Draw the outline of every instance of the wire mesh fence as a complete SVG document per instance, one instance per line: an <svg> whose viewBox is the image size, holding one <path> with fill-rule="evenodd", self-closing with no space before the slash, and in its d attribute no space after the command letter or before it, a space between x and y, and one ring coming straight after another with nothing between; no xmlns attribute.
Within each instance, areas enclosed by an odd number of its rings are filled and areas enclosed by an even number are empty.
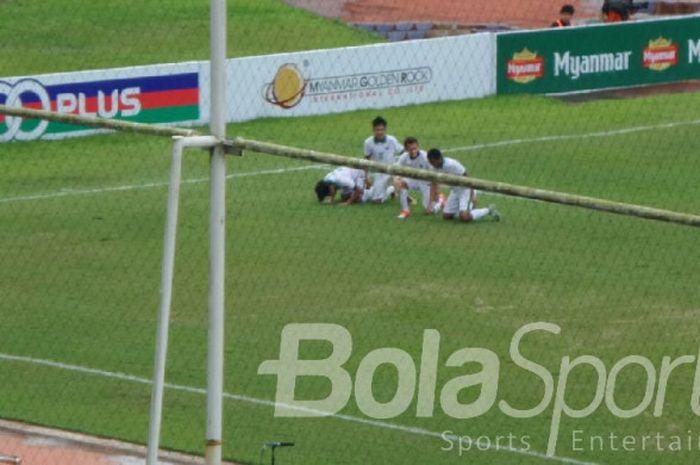
<svg viewBox="0 0 700 465"><path fill-rule="evenodd" d="M669 211L691 219L700 209L698 186L700 41L693 2L652 2L635 5L626 24L588 25L609 18L602 2L574 2L573 28L547 28L561 18L561 2L235 1L229 2L227 112L229 145L245 146L244 155L227 157L226 334L223 452L230 463L285 463L692 464L700 450L697 332L699 253L696 228L550 203L473 183L482 180ZM172 140L5 114L0 121L0 241L0 462L30 464L141 463L145 458ZM0 104L58 113L207 132L210 99L208 5L184 0L99 2L0 1L5 24L0 33ZM209 180L208 151L193 149L184 153L162 435L163 463L201 463L206 425ZM388 175L333 159L297 160L293 149L267 150L268 143L429 170L426 179ZM434 173L461 176L464 186L440 182Z"/></svg>

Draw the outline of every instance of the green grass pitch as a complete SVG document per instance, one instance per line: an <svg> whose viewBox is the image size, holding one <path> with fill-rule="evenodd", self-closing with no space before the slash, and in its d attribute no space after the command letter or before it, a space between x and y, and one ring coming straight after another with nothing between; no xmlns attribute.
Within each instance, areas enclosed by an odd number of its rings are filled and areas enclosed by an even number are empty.
<svg viewBox="0 0 700 465"><path fill-rule="evenodd" d="M298 464L413 463L531 464L554 463L537 456L491 451L460 455L440 450L446 442L425 432L494 437L510 433L531 438L533 451L544 452L549 432L551 408L536 418L513 421L494 409L472 420L451 419L437 410L432 418L415 418L415 401L404 415L387 421L401 429L366 423L353 398L338 419L278 419L263 401L275 400L275 378L256 375L260 362L278 357L280 332L289 323L319 322L343 325L353 334L353 355L346 368L353 374L362 358L376 347L399 347L419 361L423 329L438 329L442 337L438 386L470 369L443 367L448 355L462 347L485 347L497 353L502 363L498 396L521 408L532 407L543 395L541 382L511 364L508 351L512 334L524 324L545 320L562 326L561 336L532 335L524 344L526 355L557 375L561 357L593 354L609 367L626 355L640 354L660 368L662 356L697 355L700 306L698 233L695 229L485 194L481 203L496 203L506 218L503 222L461 225L419 215L400 223L397 204L344 208L318 206L311 191L324 169L259 154L229 159L226 392L242 397L225 400L225 457L244 463L257 463L259 447L268 439L293 440L298 444L279 461ZM151 377L170 143L120 134L67 141L0 145L0 416L138 442L146 440L150 388L120 375ZM425 147L457 148L485 144L484 148L451 152L480 177L689 212L699 211L700 95L686 94L571 105L547 98L526 97L443 103L382 111L396 136L418 135ZM207 280L207 156L195 151L186 154L179 236L168 381L176 386L205 387ZM700 436L697 419L690 408L695 367L679 367L669 383L663 417L653 417L650 410L630 420L617 419L604 406L585 420L562 419L558 456L599 464L691 464L698 451L664 452L574 451L571 433L637 435L657 433ZM288 120L264 120L228 127L229 134L358 156L375 110L338 115ZM310 30L338 31L334 45L366 42L371 38L266 1L261 8L284 25L292 14L297 42L272 44L273 32L254 29L261 36L235 36L231 46L247 53L318 47L328 39ZM198 392L166 390L163 447L196 452L203 451L205 397ZM90 67L206 57L205 36L189 50L148 49L149 55L105 58L101 42L85 49ZM23 58L15 67L3 62L3 75L74 68L79 64L60 54L44 65ZM640 402L643 372L632 370L620 378L616 401L627 409ZM581 408L589 402L596 382L591 369L573 377L566 401ZM378 400L391 399L396 373L382 367L373 388ZM322 398L329 388L322 380L305 380L298 386L301 398ZM60 33L56 24L21 47L31 56ZM96 373L7 359L9 354L98 369ZM160 17L158 31L190 15L175 8ZM258 2L240 2L233 9L256 19ZM306 357L324 357L330 348L322 344L307 347ZM533 142L527 138L579 133L578 138ZM130 1L111 7L130 19ZM646 128L618 135L599 134L626 128ZM206 7L201 7L199 29L206 31ZM21 8L22 2L7 2L0 9ZM478 395L471 390L460 399L466 403ZM169 2L185 10L191 2ZM508 146L494 143L520 139ZM84 44L75 31L74 44Z"/></svg>

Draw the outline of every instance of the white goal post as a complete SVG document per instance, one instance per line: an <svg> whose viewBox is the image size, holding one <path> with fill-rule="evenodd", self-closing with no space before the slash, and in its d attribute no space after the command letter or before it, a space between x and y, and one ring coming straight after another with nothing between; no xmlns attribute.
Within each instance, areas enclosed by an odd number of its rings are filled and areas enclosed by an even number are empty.
<svg viewBox="0 0 700 465"><path fill-rule="evenodd" d="M176 242L180 193L182 174L182 158L184 150L188 148L204 148L212 149L220 144L219 140L212 136L190 136L186 137L177 135L173 137L172 155L166 216L160 291L160 299L156 335L154 370L149 421L149 433L147 449L147 465L157 465L160 446L160 439L165 381L169 327L172 299L176 249Z"/></svg>

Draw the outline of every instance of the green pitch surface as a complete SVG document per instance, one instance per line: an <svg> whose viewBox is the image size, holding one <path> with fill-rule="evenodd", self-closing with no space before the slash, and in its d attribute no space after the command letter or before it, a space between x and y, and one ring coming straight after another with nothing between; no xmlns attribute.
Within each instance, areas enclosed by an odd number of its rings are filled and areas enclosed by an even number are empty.
<svg viewBox="0 0 700 465"><path fill-rule="evenodd" d="M229 160L228 238L227 249L225 456L242 462L256 463L260 446L268 440L294 440L298 446L279 455L289 463L416 463L535 464L543 463L652 464L692 463L697 453L698 422L690 407L695 365L681 365L669 379L661 417L652 416L655 400L641 414L626 420L612 415L604 403L586 419L562 419L554 463L535 454L545 452L550 432L552 404L535 418L516 420L503 415L496 404L480 418L453 419L440 408L440 392L451 378L479 371L480 365L446 368L447 358L457 349L476 346L494 351L501 361L497 398L521 409L534 408L545 394L541 380L513 364L508 351L513 333L525 324L543 321L560 325L562 334L533 333L522 342L522 354L545 367L557 381L562 357L590 354L602 359L608 372L623 356L641 355L651 360L658 380L663 358L698 354L699 251L697 229L483 194L481 204L496 203L505 217L503 223L455 224L418 214L401 223L396 202L381 206L327 207L318 205L311 190L326 169L259 154ZM151 376L169 155L168 141L116 135L52 143L0 145L0 289L2 416L139 442L146 440L150 386L141 382ZM385 111L392 134L419 136L425 145L446 148L480 177L690 212L700 211L699 95L690 94L572 106L542 98L514 98L439 104ZM262 361L278 358L281 331L288 323L331 323L346 327L353 337L353 354L345 367L353 377L363 357L376 348L396 347L408 352L419 367L424 329L437 329L441 336L434 415L417 419L415 396L405 414L377 422L361 411L353 396L338 417L286 420L274 417L275 378L256 374ZM163 438L164 447L202 452L204 432L207 282L207 156L195 150L186 155L178 251ZM263 121L230 127L228 133L358 156L374 111L325 117ZM660 434L696 437L692 451L658 452L652 443L631 453L591 447L588 437L611 434L638 437ZM621 372L614 401L628 410L643 401L646 375L639 365ZM581 410L592 400L597 381L593 368L578 368L571 376L565 402ZM490 451L447 452L443 431L491 440ZM373 393L383 403L393 398L397 371L385 365L377 371ZM297 383L298 399L320 399L330 392L327 380L308 378ZM529 454L493 449L499 436L529 441ZM331 350L327 343L303 345L302 356L323 359ZM479 397L478 386L460 394L465 404Z"/></svg>
<svg viewBox="0 0 700 465"><path fill-rule="evenodd" d="M521 352L559 379L562 357L590 354L602 360L608 372L623 356L640 355L650 359L658 382L664 357L697 356L700 306L698 230L484 194L481 204L496 203L506 219L500 224L457 225L415 213L407 222L397 221L398 206L321 207L315 202L312 187L328 169L257 154L229 160L229 212L227 254L225 457L257 464L260 445L269 440L293 440L297 447L280 453L280 464L406 463L537 464L543 463L648 464L694 463L699 449L700 426L691 408L695 364L680 365L668 378L661 415L653 416L659 385L653 384L651 404L634 418L618 419L604 404L583 419L562 418L555 457L543 459L552 427L552 403L535 418L516 420L502 414L497 403L481 417L462 421L444 414L439 399L444 386L455 377L479 371L480 366L445 367L449 355L463 347L487 348L497 354L501 367L496 398L521 409L534 408L545 395L541 379L513 364L508 351L513 334L525 324L543 321L561 326L560 336L539 332L525 337ZM0 145L0 416L138 442L146 440L170 144L163 140L114 135L59 142ZM439 104L385 111L392 134L420 136L424 146L440 146L465 163L476 176L689 212L699 212L700 96L691 94L572 105L539 98L513 98ZM58 1L11 1L0 2L0 13L9 18L0 33L2 46L13 59L0 61L0 75L13 75L207 58L207 2L122 0L99 5L86 0ZM418 419L416 395L403 415L376 421L359 408L354 395L339 415L321 419L283 419L274 417L275 378L256 374L261 362L279 357L280 332L289 323L332 323L347 328L353 339L353 354L344 368L353 376L365 355L377 348L396 347L408 352L419 368L424 329L438 329L441 337L434 415ZM163 436L163 446L202 453L204 436L207 287L207 156L195 150L186 155L180 227ZM231 55L245 55L368 43L376 38L286 7L279 1L231 1ZM374 111L327 117L262 121L228 128L231 134L358 156ZM646 374L638 365L621 372L613 401L627 410L644 401ZM593 369L585 366L572 373L565 402L581 410L592 400L597 381ZM378 370L373 393L382 403L392 399L397 373L385 365ZM478 439L490 450L459 453L440 437L445 431ZM298 398L318 400L330 392L323 379L302 379L298 385ZM303 346L303 357L323 358L331 351L328 343ZM465 404L479 397L478 387L459 396ZM528 452L504 450L512 434L514 447ZM624 451L623 435L637 440Z"/></svg>
<svg viewBox="0 0 700 465"><path fill-rule="evenodd" d="M20 1L0 1L0 15L7 19L0 30L0 39L4 57L0 62L0 76L17 76L37 73L56 72L209 59L209 2L186 0L122 0L97 3L91 0L70 0L70 6L63 0L34 0ZM336 23L325 20L305 11L290 8L281 0L228 0L229 20L229 56L245 56L373 43L379 40L376 36Z"/></svg>

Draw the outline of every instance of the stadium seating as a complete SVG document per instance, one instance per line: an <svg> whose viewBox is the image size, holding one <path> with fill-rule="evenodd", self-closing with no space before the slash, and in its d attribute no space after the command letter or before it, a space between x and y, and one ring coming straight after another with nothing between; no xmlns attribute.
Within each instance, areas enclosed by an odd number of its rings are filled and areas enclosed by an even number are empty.
<svg viewBox="0 0 700 465"><path fill-rule="evenodd" d="M420 23L402 22L400 23L363 23L353 24L354 27L370 32L372 32L384 37L388 40L392 42L407 40L413 40L426 38L428 32L435 26L431 23Z"/></svg>
<svg viewBox="0 0 700 465"><path fill-rule="evenodd" d="M398 23L354 23L353 27L377 34L392 42L407 40L415 40L456 35L467 34L478 32L489 32L509 30L513 27L500 24L485 24L467 25L448 23L435 23L423 22L418 23L402 22Z"/></svg>

